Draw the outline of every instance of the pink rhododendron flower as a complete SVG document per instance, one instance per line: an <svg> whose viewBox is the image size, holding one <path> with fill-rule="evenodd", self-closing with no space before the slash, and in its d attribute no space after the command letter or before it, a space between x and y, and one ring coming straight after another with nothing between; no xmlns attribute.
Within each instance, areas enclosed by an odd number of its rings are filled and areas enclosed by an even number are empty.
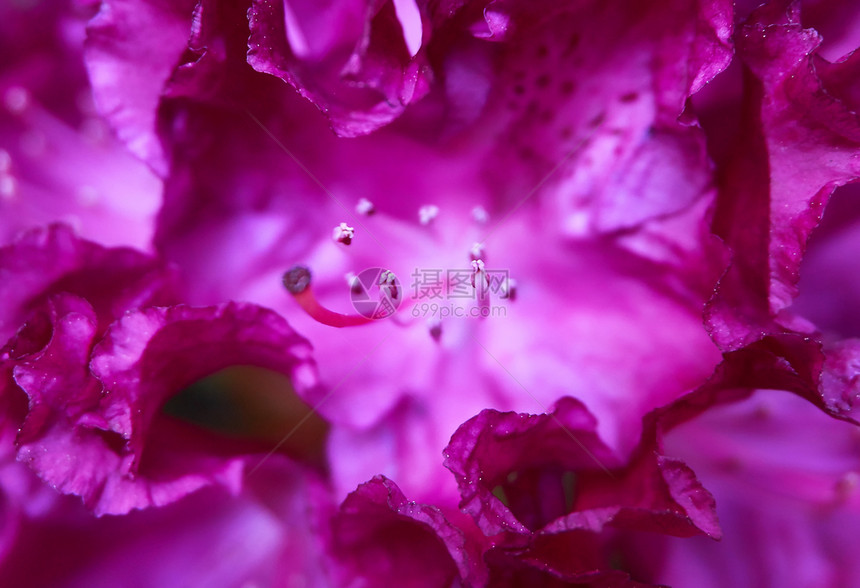
<svg viewBox="0 0 860 588"><path fill-rule="evenodd" d="M848 202L860 171L857 11L850 3L773 1L756 9L721 0L617 1L390 0L70 1L2 8L0 142L0 578L9 585L418 586L837 586L857 584L856 540L845 526L858 518L857 375L860 369L854 273L845 271L855 246L857 208Z"/></svg>

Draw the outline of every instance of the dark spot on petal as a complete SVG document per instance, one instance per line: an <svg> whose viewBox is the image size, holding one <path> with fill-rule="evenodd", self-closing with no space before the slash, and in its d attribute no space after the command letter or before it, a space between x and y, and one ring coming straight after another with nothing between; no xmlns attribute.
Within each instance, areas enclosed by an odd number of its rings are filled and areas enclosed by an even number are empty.
<svg viewBox="0 0 860 588"><path fill-rule="evenodd" d="M571 138L572 137L573 131L571 127L569 126L565 126L560 130L559 135L562 140L567 140Z"/></svg>
<svg viewBox="0 0 860 588"><path fill-rule="evenodd" d="M525 78L526 74L525 71L520 70L513 73L513 79L516 81L521 81Z"/></svg>
<svg viewBox="0 0 860 588"><path fill-rule="evenodd" d="M536 54L538 58L545 58L548 54L548 48L544 45L540 45L537 50Z"/></svg>
<svg viewBox="0 0 860 588"><path fill-rule="evenodd" d="M539 114L538 118L541 123L548 123L552 121L555 116L555 112L551 110L544 110Z"/></svg>
<svg viewBox="0 0 860 588"><path fill-rule="evenodd" d="M531 160L535 158L535 154L534 150L529 147L522 147L519 151L520 157L525 160Z"/></svg>
<svg viewBox="0 0 860 588"><path fill-rule="evenodd" d="M531 100L528 104L526 108L526 112L531 115L533 115L537 113L539 106L538 102L535 100Z"/></svg>
<svg viewBox="0 0 860 588"><path fill-rule="evenodd" d="M625 103L629 103L633 102L638 99L638 93L634 92L630 92L623 95L619 98L620 102Z"/></svg>
<svg viewBox="0 0 860 588"><path fill-rule="evenodd" d="M566 80L562 82L559 88L562 95L569 95L573 93L575 89L575 83L571 80Z"/></svg>
<svg viewBox="0 0 860 588"><path fill-rule="evenodd" d="M518 95L522 95L525 94L525 87L521 84L516 84L513 89L514 93Z"/></svg>
<svg viewBox="0 0 860 588"><path fill-rule="evenodd" d="M573 33L568 40L568 44L566 48L565 53L570 53L576 50L580 42L580 35L577 33Z"/></svg>
<svg viewBox="0 0 860 588"><path fill-rule="evenodd" d="M544 88L548 86L550 82L550 76L547 74L541 74L535 81L536 86L540 88Z"/></svg>
<svg viewBox="0 0 860 588"><path fill-rule="evenodd" d="M594 128L602 124L605 121L606 115L604 111L596 116L588 123L590 127Z"/></svg>

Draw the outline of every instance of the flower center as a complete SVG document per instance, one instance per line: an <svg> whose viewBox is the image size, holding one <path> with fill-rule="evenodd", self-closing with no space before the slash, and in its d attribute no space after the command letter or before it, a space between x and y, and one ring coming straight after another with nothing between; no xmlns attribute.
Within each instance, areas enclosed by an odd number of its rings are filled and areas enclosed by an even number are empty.
<svg viewBox="0 0 860 588"><path fill-rule="evenodd" d="M442 245L441 240L461 242L465 233L477 237L477 227L448 226L462 216L448 213L444 218L446 222L430 231L416 231L410 226L411 249L418 245L417 254L428 265L398 266L412 279L411 288L402 288L393 270L383 268L369 268L357 273L352 271L345 274L347 293L356 313L340 313L324 306L313 290L310 268L303 265L294 266L283 275L283 284L302 309L317 322L338 328L365 325L407 309L394 321L403 326L419 322L426 324L432 339L439 341L442 334L442 323L448 318L483 318L494 315L490 299L513 301L515 294L515 284L504 270L490 269L486 266L487 250L483 241L473 241L470 247L460 246L459 252ZM367 219L369 229L359 222L364 232L380 233L380 229L389 230L402 237L402 219L394 224L384 213L380 219ZM440 209L437 205L427 204L418 210L418 225L437 224ZM354 240L355 230L343 221L333 231L333 241L348 246ZM481 206L459 212L473 225L485 224L489 216ZM355 206L357 214L368 217L379 212L369 200L361 198ZM366 252L367 240L350 249L350 257L375 259ZM328 292L331 285L327 282L321 292ZM471 266L460 265L467 259Z"/></svg>

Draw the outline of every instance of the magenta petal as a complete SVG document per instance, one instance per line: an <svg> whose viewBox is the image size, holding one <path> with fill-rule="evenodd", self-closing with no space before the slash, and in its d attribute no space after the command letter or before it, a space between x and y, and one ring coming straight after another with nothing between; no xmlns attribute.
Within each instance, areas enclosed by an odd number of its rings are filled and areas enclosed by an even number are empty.
<svg viewBox="0 0 860 588"><path fill-rule="evenodd" d="M832 416L841 420L857 423L856 406L856 381L858 372L857 345L853 339L831 346L825 346L807 337L786 334L781 336L769 336L740 350L725 354L724 359L710 379L699 388L674 402L655 411L645 419L647 429L652 426L654 417L667 429L698 415L712 406L726 402L733 402L745 397L754 389L775 389L789 391L805 399Z"/></svg>
<svg viewBox="0 0 860 588"><path fill-rule="evenodd" d="M93 352L91 364L93 374L103 382L108 392L101 407L111 429L131 440L135 430L153 417L153 413L169 395L183 389L192 383L229 365L253 365L281 372L289 376L301 396L315 385L310 344L300 336L277 314L256 306L231 303L219 307L199 308L185 307L155 308L129 313L114 325Z"/></svg>
<svg viewBox="0 0 860 588"><path fill-rule="evenodd" d="M705 414L674 429L665 436L666 450L690 463L716 497L724 538L720 543L695 541L668 542L661 579L673 585L693 585L708 588L729 585L742 587L792 585L851 586L857 584L860 572L854 553L859 549L857 535L851 532L860 516L857 473L860 466L856 426L837 422L803 400L775 390L759 390L749 399L709 409Z"/></svg>
<svg viewBox="0 0 860 588"><path fill-rule="evenodd" d="M728 2L695 2L679 0L634 10L623 3L524 3L513 16L515 33L500 47L497 70L483 122L495 133L492 157L486 162L501 194L511 193L511 207L534 189L558 208L558 222L567 234L582 237L626 229L652 218L678 213L704 195L711 171L704 153L701 131L676 122L688 98L731 62L732 5Z"/></svg>
<svg viewBox="0 0 860 588"><path fill-rule="evenodd" d="M124 150L94 106L83 60L83 48L86 21L95 13L96 1L6 2L0 9L0 144L0 242L9 243L20 233L37 225L59 222L71 224L94 240L106 244L148 247L152 236L154 215L159 204L160 184L147 167Z"/></svg>
<svg viewBox="0 0 860 588"><path fill-rule="evenodd" d="M428 91L431 72L422 53L412 58L394 2L377 0L370 2L347 0L332 3L325 12L306 7L300 2L271 2L259 0L253 3L249 13L251 34L248 45L248 62L258 71L276 76L289 83L328 116L335 131L341 136L352 137L369 133L398 117L410 103L422 97Z"/></svg>
<svg viewBox="0 0 860 588"><path fill-rule="evenodd" d="M74 588L128 585L130 581L139 586L260 586L285 587L300 580L311 586L323 588L332 585L323 566L323 542L319 531L322 515L329 510L324 483L305 469L283 460L272 460L250 480L240 496L231 496L221 488L210 488L164 508L133 512L123 516L97 518L72 499L57 500L51 509L38 513L22 513L17 522L16 540L8 556L0 562L0 584L7 586ZM38 500L32 493L25 498L30 505ZM51 565L45 565L45 553L51 553Z"/></svg>
<svg viewBox="0 0 860 588"><path fill-rule="evenodd" d="M41 477L64 493L78 494L97 514L122 513L135 509L168 504L206 485L219 484L235 491L240 487L244 453L259 451L176 422L159 412L166 399L199 379L231 365L254 365L287 374L300 394L315 384L309 345L276 314L254 306L231 304L213 308L154 308L129 313L112 326L88 359L96 327L91 315L87 322L79 313L56 311L51 339L46 349L15 368L16 384L30 396L31 407L19 441L19 459L25 460Z"/></svg>
<svg viewBox="0 0 860 588"><path fill-rule="evenodd" d="M799 295L790 310L808 319L829 338L860 336L860 318L855 311L854 301L860 299L860 272L856 271L856 252L860 245L860 185L856 183L839 188L829 202L820 226L813 232L800 269Z"/></svg>
<svg viewBox="0 0 860 588"><path fill-rule="evenodd" d="M832 413L844 416L850 416L856 421L860 421L860 416L854 411L860 411L860 404L858 400L860 396L860 339L848 339L829 346L824 347L825 360L820 378L820 389L825 405Z"/></svg>
<svg viewBox="0 0 860 588"><path fill-rule="evenodd" d="M0 339L5 340L26 318L29 313L56 293L69 292L85 298L95 309L102 330L117 316L129 308L154 304L164 304L173 299L173 275L154 258L128 248L107 248L78 238L69 227L61 225L53 225L47 228L29 230L13 243L0 249L0 297L4 302L0 310Z"/></svg>
<svg viewBox="0 0 860 588"><path fill-rule="evenodd" d="M95 312L87 301L69 294L60 294L53 297L41 312L43 316L35 317L21 329L8 347L14 366L12 371L16 384L29 394L29 411L19 433L19 441L27 441L34 432L46 426L51 426L56 407L63 407L72 423L90 407L98 402L101 394L100 387L90 377L87 368L91 347L96 337L98 325ZM51 329L48 333L42 329L47 326ZM25 348L30 352L23 355Z"/></svg>
<svg viewBox="0 0 860 588"><path fill-rule="evenodd" d="M467 544L464 533L447 521L443 513L435 507L408 501L396 484L381 475L361 485L345 499L338 514L333 519L333 553L341 567L342 585L358 585L383 588L388 586L433 587L451 586L452 582L461 581L467 586L483 585L481 579L485 572L475 545Z"/></svg>
<svg viewBox="0 0 860 588"><path fill-rule="evenodd" d="M575 586L581 588L646 588L654 585L633 581L627 573L619 571L598 571L605 556L604 548L595 541L592 534L581 531L555 535L537 535L527 548L510 548L496 547L488 551L484 556L490 567L490 586L504 588L538 587L559 588L566 586Z"/></svg>
<svg viewBox="0 0 860 588"><path fill-rule="evenodd" d="M607 525L623 528L658 532L680 536L704 534L719 538L720 532L714 513L714 499L697 481L692 471L681 463L657 454L654 437L646 437L630 464L622 469L618 460L595 434L595 420L578 401L563 397L551 414L529 415L486 410L460 427L446 449L446 465L455 474L462 494L461 509L473 516L481 529L489 536L504 532L526 535L536 532L547 534L586 531L598 533Z"/></svg>
<svg viewBox="0 0 860 588"><path fill-rule="evenodd" d="M97 105L112 124L119 136L132 151L160 173L166 173L163 150L155 131L156 114L164 87L186 49L190 32L193 1L151 0L110 0L102 4L101 11L89 24L86 57Z"/></svg>
<svg viewBox="0 0 860 588"><path fill-rule="evenodd" d="M575 504L578 510L546 526L541 532L550 533L584 530L600 532L606 524L623 529L652 532L680 537L703 535L719 540L722 534L716 514L714 497L701 485L693 471L682 462L657 454L654 441L646 438L643 442L640 455L616 478L607 483L606 479L594 481L586 479L580 490L580 496Z"/></svg>
<svg viewBox="0 0 860 588"><path fill-rule="evenodd" d="M74 296L64 294L54 297L48 304L47 313L51 328L49 339L42 348L29 354L13 367L14 381L29 397L29 408L18 437L18 459L25 462L45 480L61 492L81 495L87 501L100 489L93 488L92 479L103 479L111 470L119 467L119 457L104 451L104 445L109 439L84 435L76 439L75 429L86 413L99 403L102 387L90 376L87 366L89 355L97 330L95 313L87 302ZM25 327L17 336L13 349L23 347L38 348L44 334ZM33 336L36 340L25 342Z"/></svg>
<svg viewBox="0 0 860 588"><path fill-rule="evenodd" d="M737 349L766 334L799 327L780 315L795 299L799 265L810 233L815 227L834 188L860 177L856 152L860 143L860 125L850 85L856 83L857 53L841 64L830 64L815 55L821 40L815 31L801 28L797 2L786 9L780 1L756 11L739 34L739 55L749 69L744 107L747 120L734 159L723 173L720 201L715 214L715 230L735 253L735 258L709 306L708 318L713 338L724 349ZM757 225L768 229L750 230Z"/></svg>
<svg viewBox="0 0 860 588"><path fill-rule="evenodd" d="M460 509L474 517L480 528L489 536L505 531L527 534L563 514L565 495L543 497L542 504L527 504L530 497L524 492L520 518L493 493L495 488L504 484L507 477L520 469L538 469L549 466L570 470L596 470L617 465L617 459L595 434L596 422L580 402L564 397L549 415L529 415L485 410L462 425L454 434L445 452L445 464L454 474L460 488L461 498ZM552 513L540 513L542 506L554 509ZM561 504L545 504L549 499Z"/></svg>

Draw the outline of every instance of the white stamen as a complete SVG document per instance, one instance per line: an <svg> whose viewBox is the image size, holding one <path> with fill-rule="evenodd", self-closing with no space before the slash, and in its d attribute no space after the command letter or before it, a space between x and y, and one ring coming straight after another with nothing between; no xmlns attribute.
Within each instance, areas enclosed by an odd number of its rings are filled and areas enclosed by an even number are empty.
<svg viewBox="0 0 860 588"><path fill-rule="evenodd" d="M473 272L471 276L471 284L475 289L482 285L482 290L486 289L490 282L485 269L485 265L483 259L476 259L471 262ZM476 279L478 275L481 278Z"/></svg>
<svg viewBox="0 0 860 588"><path fill-rule="evenodd" d="M478 306L480 310L480 316L482 319L489 316L490 310L489 306L490 302L490 280L485 269L484 260L478 259L471 262L473 271L471 278L471 282L476 294Z"/></svg>
<svg viewBox="0 0 860 588"><path fill-rule="evenodd" d="M439 207L435 205L431 204L422 206L419 210L419 222L423 225L427 225L431 222L438 216L439 212Z"/></svg>
<svg viewBox="0 0 860 588"><path fill-rule="evenodd" d="M470 249L470 260L474 261L479 260L485 258L485 246L481 243L477 242L472 245Z"/></svg>
<svg viewBox="0 0 860 588"><path fill-rule="evenodd" d="M380 274L378 284L381 286L388 286L396 284L396 275L390 270L385 270Z"/></svg>
<svg viewBox="0 0 860 588"><path fill-rule="evenodd" d="M386 304L391 304L391 300L397 300L400 296L399 285L395 274L389 270L385 270L380 274L378 282L380 293L380 302ZM389 314L393 312L397 308L392 308Z"/></svg>
<svg viewBox="0 0 860 588"><path fill-rule="evenodd" d="M477 223L484 224L489 220L489 216L486 210L482 206L478 205L473 208L471 212L473 218Z"/></svg>
<svg viewBox="0 0 860 588"><path fill-rule="evenodd" d="M335 241L342 244L347 245L351 244L354 234L354 228L349 226L345 222L341 222L338 226L333 229L332 236Z"/></svg>
<svg viewBox="0 0 860 588"><path fill-rule="evenodd" d="M366 216L370 216L376 212L374 204L365 198L360 198L357 204L355 209L357 213Z"/></svg>

